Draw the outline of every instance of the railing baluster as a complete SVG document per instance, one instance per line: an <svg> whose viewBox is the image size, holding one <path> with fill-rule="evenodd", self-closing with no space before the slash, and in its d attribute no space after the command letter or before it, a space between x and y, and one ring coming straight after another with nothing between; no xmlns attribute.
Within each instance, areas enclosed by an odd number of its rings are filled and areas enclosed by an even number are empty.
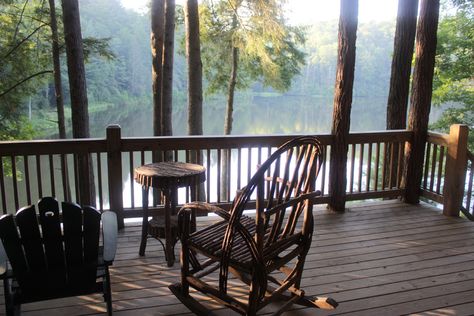
<svg viewBox="0 0 474 316"><path fill-rule="evenodd" d="M403 162L404 152L404 143L400 142L399 145L398 153L397 172L397 177L396 188L400 188L401 184L402 174L403 170L403 166L404 160Z"/></svg>
<svg viewBox="0 0 474 316"><path fill-rule="evenodd" d="M393 180L394 172L395 154L395 143L391 143L389 147L390 151L390 157L389 170L388 189L392 189L393 187Z"/></svg>
<svg viewBox="0 0 474 316"><path fill-rule="evenodd" d="M362 183L363 165L364 151L365 147L363 143L361 143L360 146L359 164L358 183L358 192L361 192L362 188Z"/></svg>
<svg viewBox="0 0 474 316"><path fill-rule="evenodd" d="M430 158L431 144L427 142L426 149L425 159L424 170L423 185L423 189L427 189L428 182L428 178L429 164Z"/></svg>
<svg viewBox="0 0 474 316"><path fill-rule="evenodd" d="M242 161L241 160L241 148L240 146L237 150L237 189L240 190L241 188L241 165Z"/></svg>
<svg viewBox="0 0 474 316"><path fill-rule="evenodd" d="M50 177L51 195L51 196L55 197L56 196L55 189L55 183L54 170L54 166L53 155L50 154L49 157L49 161Z"/></svg>
<svg viewBox="0 0 474 316"><path fill-rule="evenodd" d="M12 173L13 189L14 198L15 208L17 211L19 208L19 202L18 191L17 178L17 174L16 165L15 156L12 155L10 158L11 158Z"/></svg>
<svg viewBox="0 0 474 316"><path fill-rule="evenodd" d="M368 143L368 148L367 163L367 167L366 186L366 191L369 192L370 190L371 169L372 167L372 151L373 143Z"/></svg>
<svg viewBox="0 0 474 316"><path fill-rule="evenodd" d="M211 151L212 150L208 149L206 151L207 156L206 167L206 200L209 204L210 200L210 183L211 179L210 175L211 165Z"/></svg>
<svg viewBox="0 0 474 316"><path fill-rule="evenodd" d="M354 173L355 155L355 144L351 144L351 162L350 173L349 186L349 190L351 194L353 191L354 177Z"/></svg>
<svg viewBox="0 0 474 316"><path fill-rule="evenodd" d="M134 199L135 201L134 192L134 186L135 182L134 177L134 153L135 152L131 151L129 153L129 165L130 183L131 204L131 207L134 208L135 206ZM142 161L142 166L143 164L143 159Z"/></svg>
<svg viewBox="0 0 474 316"><path fill-rule="evenodd" d="M323 162L322 163L321 186L321 191L322 195L325 195L325 187L326 177L327 161L327 156L328 146L323 146L322 149L323 152L322 155Z"/></svg>
<svg viewBox="0 0 474 316"><path fill-rule="evenodd" d="M67 159L65 154L61 154L60 157L60 162L61 168L60 166L61 173L62 185L64 201L70 201L69 187L68 178L68 172L67 163L66 159Z"/></svg>
<svg viewBox="0 0 474 316"><path fill-rule="evenodd" d="M25 186L26 192L27 204L29 205L33 204L30 202L32 201L31 196L30 176L29 173L28 156L24 154L23 158L25 175Z"/></svg>
<svg viewBox="0 0 474 316"><path fill-rule="evenodd" d="M74 171L75 187L76 201L80 199L79 184L79 177L78 164L78 160L76 155L75 154L74 161Z"/></svg>
<svg viewBox="0 0 474 316"><path fill-rule="evenodd" d="M251 174L251 168L252 152L251 147L248 148L248 152L247 169L247 183L250 182Z"/></svg>
<svg viewBox="0 0 474 316"><path fill-rule="evenodd" d="M375 161L376 163L375 168L374 187L374 191L377 191L378 187L379 168L380 162L380 144L378 141L376 144L376 156Z"/></svg>
<svg viewBox="0 0 474 316"><path fill-rule="evenodd" d="M103 211L103 195L102 176L101 157L100 151L96 153L97 161L97 167L98 185L99 205L100 212L101 211ZM133 184L133 180L132 178L132 182Z"/></svg>
<svg viewBox="0 0 474 316"><path fill-rule="evenodd" d="M384 190L386 189L387 179L386 170L387 172L387 161L389 158L387 157L388 153L388 144L389 143L385 142L383 148L383 157L382 176L382 181L381 186L383 191Z"/></svg>
<svg viewBox="0 0 474 316"><path fill-rule="evenodd" d="M36 164L37 181L38 187L38 193L40 198L43 197L42 188L42 184L41 165L41 158L40 154L35 156Z"/></svg>
<svg viewBox="0 0 474 316"><path fill-rule="evenodd" d="M221 201L220 193L221 191L221 153L221 149L218 149L217 152L217 182L216 180L217 186L217 202L220 203Z"/></svg>
<svg viewBox="0 0 474 316"><path fill-rule="evenodd" d="M471 202L472 188L474 175L473 172L473 165L472 160L470 163L468 158L468 163L469 165L467 169L469 172L469 176L467 192L466 201L466 205L465 209L469 211Z"/></svg>
<svg viewBox="0 0 474 316"><path fill-rule="evenodd" d="M227 154L225 157L227 161L226 168L225 172L226 172L227 183L226 184L226 201L229 201L230 203L231 180L232 182L231 167L231 163L232 149L228 148L230 149L226 149Z"/></svg>
<svg viewBox="0 0 474 316"><path fill-rule="evenodd" d="M429 190L432 191L433 191L434 183L435 171L436 167L437 155L437 149L438 147L435 143L433 150L431 165L430 182Z"/></svg>
<svg viewBox="0 0 474 316"><path fill-rule="evenodd" d="M436 193L441 194L441 185L443 173L444 159L445 146L440 146L440 155L439 155L437 179Z"/></svg>
<svg viewBox="0 0 474 316"><path fill-rule="evenodd" d="M2 200L2 208L3 214L7 214L6 191L5 193L5 189L4 174L3 161L3 157L0 156L0 188Z"/></svg>

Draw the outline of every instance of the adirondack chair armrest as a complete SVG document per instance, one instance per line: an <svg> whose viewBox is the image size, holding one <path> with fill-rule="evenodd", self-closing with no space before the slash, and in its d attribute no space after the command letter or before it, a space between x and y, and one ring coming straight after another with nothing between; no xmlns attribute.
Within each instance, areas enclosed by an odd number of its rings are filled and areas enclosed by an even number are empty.
<svg viewBox="0 0 474 316"><path fill-rule="evenodd" d="M0 278L4 278L5 275L6 277L7 267L7 256L2 242L0 242Z"/></svg>
<svg viewBox="0 0 474 316"><path fill-rule="evenodd" d="M117 238L118 230L117 221L117 217L115 213L111 211L105 211L102 215L103 242L104 244L104 252L103 254L104 262L109 264L113 262L115 257L117 245Z"/></svg>

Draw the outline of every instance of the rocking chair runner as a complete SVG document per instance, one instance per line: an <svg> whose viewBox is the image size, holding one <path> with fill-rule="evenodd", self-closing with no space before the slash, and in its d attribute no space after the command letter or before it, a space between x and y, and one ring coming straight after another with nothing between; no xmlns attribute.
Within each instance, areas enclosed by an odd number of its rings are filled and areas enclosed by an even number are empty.
<svg viewBox="0 0 474 316"><path fill-rule="evenodd" d="M114 259L116 250L117 226L115 213L108 211L101 213L91 207L86 207L82 209L79 205L71 203L62 203L62 212L60 216L58 201L48 196L38 201L39 218L33 205L25 207L17 212L15 217L11 214L0 217L0 277L4 282L6 315L20 315L20 304L64 297L83 295L102 292L107 305L107 313L112 316L112 307L109 268ZM103 247L99 246L101 220L103 235ZM7 268L7 256L12 269Z"/></svg>
<svg viewBox="0 0 474 316"><path fill-rule="evenodd" d="M192 297L189 291L190 286L243 315L256 315L257 311L277 300L286 302L274 315L280 315L294 303L333 310L338 304L330 298L311 298L306 296L300 285L306 255L310 248L313 231L313 220L312 207L314 198L320 195L320 191L315 191L315 182L322 163L322 150L317 138L308 136L297 138L286 143L276 150L258 169L247 185L236 197L229 212L205 203L196 202L185 205L178 214L179 218L180 237L182 245L181 262L181 282L170 285L171 291L189 308L198 315L209 315L210 311ZM197 210L213 211L224 219L219 222L194 233L190 233L191 221L191 213ZM229 272L236 277L236 281L248 287L248 293L234 295L228 290ZM255 219L242 214L246 205L256 191L256 215ZM211 278L205 277L218 270L218 280L213 282Z"/></svg>

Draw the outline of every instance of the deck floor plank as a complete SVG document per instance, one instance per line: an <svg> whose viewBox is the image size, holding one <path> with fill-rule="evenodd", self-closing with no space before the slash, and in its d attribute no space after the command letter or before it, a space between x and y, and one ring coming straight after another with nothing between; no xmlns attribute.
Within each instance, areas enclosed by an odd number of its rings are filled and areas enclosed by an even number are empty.
<svg viewBox="0 0 474 316"><path fill-rule="evenodd" d="M332 296L341 305L334 311L328 312L294 306L284 315L397 315L408 314L429 316L434 315L474 315L474 223L461 218L445 218L435 208L426 204L415 206L393 200L361 203L351 203L347 212L343 214L333 214L320 207L315 210L315 231L312 247L306 261L302 284L308 294ZM138 224L129 224L120 232L116 261L111 269L114 309L114 315L124 316L135 315L192 315L168 290L167 285L177 280L179 275L179 264L168 269L159 241L150 238L145 257L138 257L141 228ZM100 295L93 295L26 304L22 307L23 315L29 316L44 315L58 316L103 315L105 306ZM217 315L237 315L201 296L202 302L214 309ZM205 226L215 221L215 216L199 219L198 226ZM230 280L230 290L243 294L238 287L238 283ZM277 307L270 305L262 311L262 315L270 315ZM0 315L4 315L3 288L0 300Z"/></svg>

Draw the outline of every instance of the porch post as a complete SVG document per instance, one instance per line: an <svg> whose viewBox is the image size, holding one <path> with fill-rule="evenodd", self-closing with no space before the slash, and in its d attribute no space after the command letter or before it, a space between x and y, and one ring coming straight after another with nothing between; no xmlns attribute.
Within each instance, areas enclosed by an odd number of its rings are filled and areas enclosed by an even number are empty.
<svg viewBox="0 0 474 316"><path fill-rule="evenodd" d="M348 144L348 140L350 125L350 115L351 111L356 49L356 38L358 19L358 0L341 0L341 7L339 24L338 45L338 57L334 98L334 104L332 128L333 140L331 147L329 186L330 201L328 205L329 209L336 212L344 212L345 207L346 185L347 180L346 177Z"/></svg>
<svg viewBox="0 0 474 316"><path fill-rule="evenodd" d="M121 144L121 129L119 125L109 125L106 130L107 150L108 181L110 210L114 211L117 214L118 228L124 228L123 199L122 192L123 192L122 173Z"/></svg>
<svg viewBox="0 0 474 316"><path fill-rule="evenodd" d="M405 156L405 170L402 184L405 188L404 201L414 204L419 203L420 189L422 177L424 152L427 136L430 107L431 107L432 87L435 59L437 39L437 31L439 12L439 0L421 0L420 13L416 36L416 53L412 89L408 127L413 133L412 141L406 143Z"/></svg>
<svg viewBox="0 0 474 316"><path fill-rule="evenodd" d="M444 200L443 207L443 214L447 216L459 216L460 208L462 204L465 183L467 158L468 126L461 124L451 125L448 144L444 186L443 195Z"/></svg>

